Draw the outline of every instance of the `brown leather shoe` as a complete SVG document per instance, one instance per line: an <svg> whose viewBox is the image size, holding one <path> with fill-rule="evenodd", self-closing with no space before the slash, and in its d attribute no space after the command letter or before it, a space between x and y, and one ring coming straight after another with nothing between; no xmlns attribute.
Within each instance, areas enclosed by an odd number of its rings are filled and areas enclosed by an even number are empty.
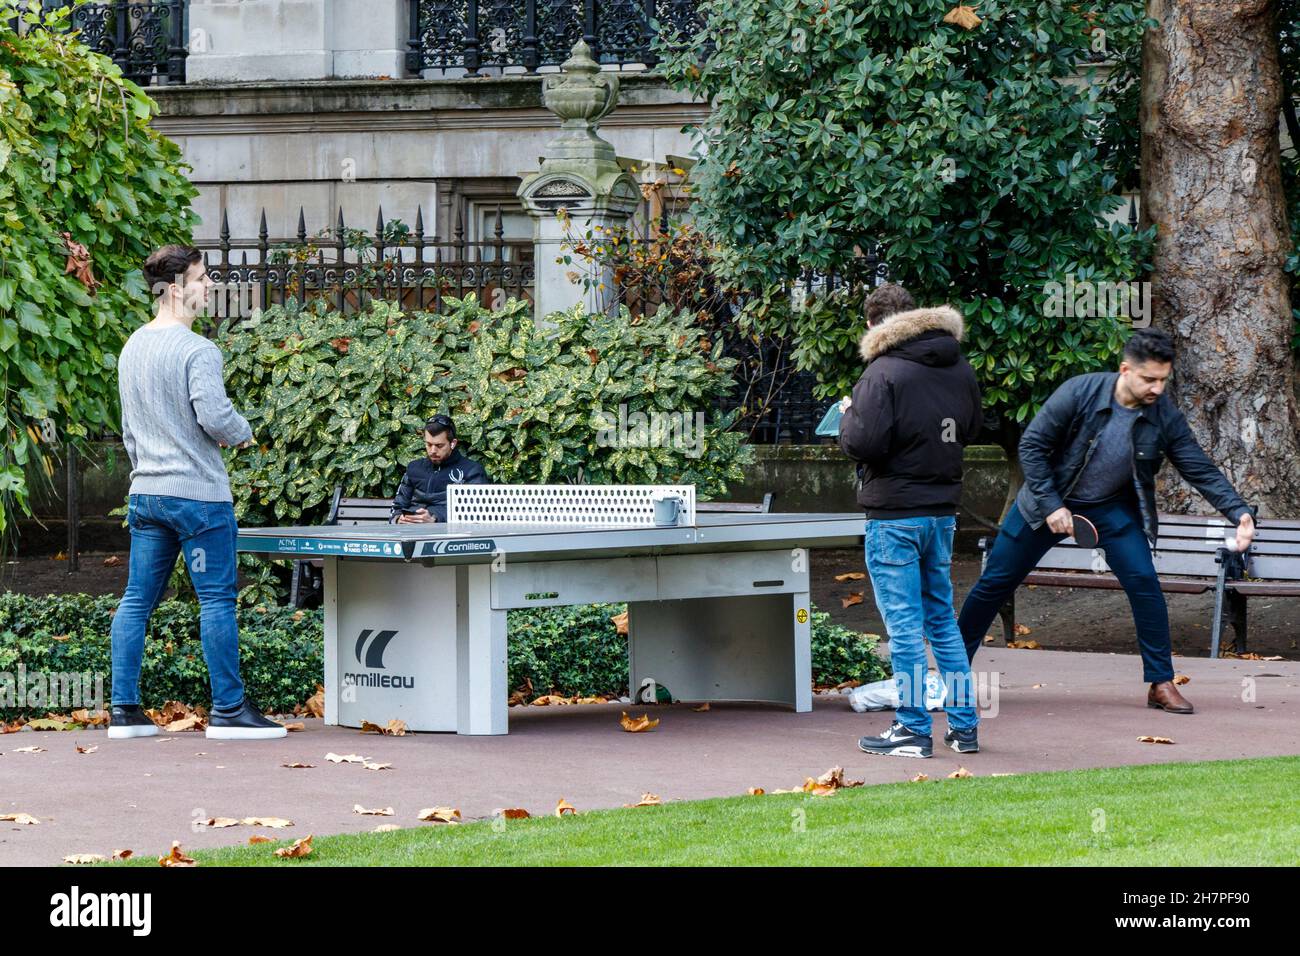
<svg viewBox="0 0 1300 956"><path fill-rule="evenodd" d="M1171 713L1182 714L1190 714L1194 712L1192 704L1181 695L1173 681L1151 683L1148 695L1148 706L1164 710Z"/></svg>

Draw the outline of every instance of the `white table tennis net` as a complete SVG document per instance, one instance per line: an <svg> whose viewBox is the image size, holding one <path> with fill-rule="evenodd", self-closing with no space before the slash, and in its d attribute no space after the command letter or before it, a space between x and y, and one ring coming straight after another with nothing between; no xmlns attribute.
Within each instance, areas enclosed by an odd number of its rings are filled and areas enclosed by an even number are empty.
<svg viewBox="0 0 1300 956"><path fill-rule="evenodd" d="M695 489L693 485L451 485L447 488L447 520L449 525L487 524L566 526L647 527L655 526L654 495L674 493L682 498L682 512L678 525L695 525Z"/></svg>

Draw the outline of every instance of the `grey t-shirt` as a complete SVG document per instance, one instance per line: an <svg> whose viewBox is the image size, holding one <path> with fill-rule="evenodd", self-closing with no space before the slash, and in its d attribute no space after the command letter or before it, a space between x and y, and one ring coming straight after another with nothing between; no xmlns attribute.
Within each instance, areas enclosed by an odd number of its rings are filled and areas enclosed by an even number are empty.
<svg viewBox="0 0 1300 956"><path fill-rule="evenodd" d="M1113 497L1125 489L1132 482L1132 429L1140 408L1127 408L1112 397L1110 419L1098 434L1092 454L1069 495L1069 499L1087 502L1101 501Z"/></svg>

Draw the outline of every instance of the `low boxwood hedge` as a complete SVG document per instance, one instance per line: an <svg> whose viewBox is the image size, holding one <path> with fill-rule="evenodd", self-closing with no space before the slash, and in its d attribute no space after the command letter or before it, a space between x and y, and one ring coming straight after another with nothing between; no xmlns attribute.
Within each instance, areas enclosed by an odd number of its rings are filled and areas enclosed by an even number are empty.
<svg viewBox="0 0 1300 956"><path fill-rule="evenodd" d="M534 694L586 695L627 693L627 643L610 618L626 609L624 605L594 605L510 611L509 682L512 690L530 681ZM32 596L8 593L0 595L0 681L16 681L20 663L27 674L102 674L105 699L111 699L110 625L118 600L117 596ZM241 670L249 695L264 711L285 712L308 699L323 676L323 613L273 606L240 609ZM141 677L141 699L146 706L159 706L168 699L206 705L209 701L208 676L200 647L198 604L185 601L163 601L152 618ZM812 657L814 681L821 686L849 680L870 681L887 677L887 665L875 654L876 638L831 623L826 612L814 611L812 621ZM55 707L0 706L0 718L38 717Z"/></svg>

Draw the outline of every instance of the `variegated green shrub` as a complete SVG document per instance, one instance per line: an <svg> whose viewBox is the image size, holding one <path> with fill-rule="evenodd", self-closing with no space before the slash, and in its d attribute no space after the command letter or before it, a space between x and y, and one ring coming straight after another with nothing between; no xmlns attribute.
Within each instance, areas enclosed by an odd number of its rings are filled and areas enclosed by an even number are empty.
<svg viewBox="0 0 1300 956"><path fill-rule="evenodd" d="M729 389L734 361L721 356L721 342L709 342L688 316L665 311L637 320L623 310L612 316L591 316L578 309L535 322L527 303L512 301L495 313L472 297L449 301L445 314L401 313L394 303L376 302L365 312L341 314L322 304L266 310L257 321L222 325L217 338L225 354L228 392L254 428L255 447L227 453L240 523L258 525L321 521L336 484L351 496L388 497L395 492L406 463L424 452L419 429L430 415L442 411L453 415L464 444L498 482L693 483L702 497L722 495L752 453L729 428L731 417L714 414L715 401Z"/></svg>

